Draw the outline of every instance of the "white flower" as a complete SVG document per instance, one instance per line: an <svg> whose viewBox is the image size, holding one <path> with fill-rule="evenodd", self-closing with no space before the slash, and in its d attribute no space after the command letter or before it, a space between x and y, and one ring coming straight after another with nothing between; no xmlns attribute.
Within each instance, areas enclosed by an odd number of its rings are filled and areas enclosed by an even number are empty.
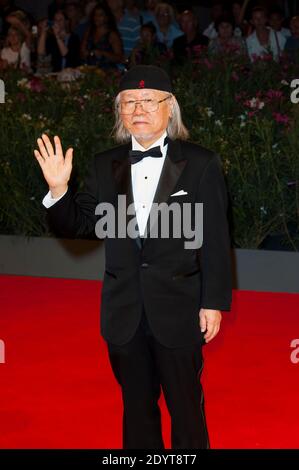
<svg viewBox="0 0 299 470"><path fill-rule="evenodd" d="M32 119L31 115L27 114L23 114L22 117L24 119L28 120L32 120Z"/></svg>
<svg viewBox="0 0 299 470"><path fill-rule="evenodd" d="M281 83L282 85L286 85L286 86L290 84L285 80L282 80Z"/></svg>
<svg viewBox="0 0 299 470"><path fill-rule="evenodd" d="M206 112L208 117L210 117L214 115L214 113L211 108L206 108Z"/></svg>
<svg viewBox="0 0 299 470"><path fill-rule="evenodd" d="M278 143L276 143L272 145L272 148L275 149L278 147Z"/></svg>
<svg viewBox="0 0 299 470"><path fill-rule="evenodd" d="M28 82L28 79L26 78L22 78L24 79L18 80L17 85L17 86L22 87L26 86Z"/></svg>
<svg viewBox="0 0 299 470"><path fill-rule="evenodd" d="M265 103L256 98L252 98L249 102L251 108L263 109L262 108L264 107Z"/></svg>
<svg viewBox="0 0 299 470"><path fill-rule="evenodd" d="M244 114L240 115L239 117L242 121L246 120L246 115Z"/></svg>
<svg viewBox="0 0 299 470"><path fill-rule="evenodd" d="M263 205L261 208L260 206L261 213L266 215L267 213L267 211Z"/></svg>
<svg viewBox="0 0 299 470"><path fill-rule="evenodd" d="M241 128L246 126L246 124L243 120L240 124L240 126Z"/></svg>
<svg viewBox="0 0 299 470"><path fill-rule="evenodd" d="M222 122L220 120L216 120L215 123L215 125L220 126L222 126Z"/></svg>

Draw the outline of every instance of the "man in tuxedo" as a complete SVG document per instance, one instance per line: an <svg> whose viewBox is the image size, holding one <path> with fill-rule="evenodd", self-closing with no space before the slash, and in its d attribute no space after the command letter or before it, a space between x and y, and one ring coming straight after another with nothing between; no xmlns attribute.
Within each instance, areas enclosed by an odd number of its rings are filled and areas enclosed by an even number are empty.
<svg viewBox="0 0 299 470"><path fill-rule="evenodd" d="M98 154L93 158L86 179L84 191L74 194L68 186L72 165L72 148L68 149L64 157L59 137L54 137L54 147L46 134L38 142L39 150L34 151L50 189L43 201L53 225L64 237L79 237L95 233L98 222L102 220L95 206L104 202L119 210L119 196L125 196L126 210L133 202L134 212L126 211L125 224L137 220L138 236L105 236L106 267L102 292L101 315L101 332L107 344L112 370L122 391L123 405L123 448L164 449L158 402L162 388L171 418L171 448L210 448L204 409L204 401L200 378L203 367L202 346L216 336L220 328L221 310L229 310L231 303L231 274L229 230L226 216L228 199L219 155L187 140L188 132L182 121L179 105L172 91L171 81L166 73L158 67L138 65L129 70L121 80L115 103L116 114L115 137L121 145ZM161 230L163 211L152 219L152 207L157 204L174 202L183 213L184 205L191 207L191 219L194 226L196 204L203 203L202 227L194 227L197 232L202 229L203 241L200 247L186 248L185 232L178 237L174 232L177 227L170 228L168 238L163 238ZM151 236L153 227L158 227L158 237Z"/></svg>

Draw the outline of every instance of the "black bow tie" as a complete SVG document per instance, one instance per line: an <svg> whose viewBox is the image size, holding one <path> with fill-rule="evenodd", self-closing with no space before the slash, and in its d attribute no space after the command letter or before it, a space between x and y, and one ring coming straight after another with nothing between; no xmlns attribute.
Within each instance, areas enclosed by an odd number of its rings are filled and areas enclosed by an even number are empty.
<svg viewBox="0 0 299 470"><path fill-rule="evenodd" d="M159 158L163 156L163 155L161 151L160 146L156 146L145 151L135 150L129 150L129 159L132 165L133 164L134 164L146 157L150 157ZM168 137L166 136L164 140L164 142L163 146L165 146L168 142Z"/></svg>

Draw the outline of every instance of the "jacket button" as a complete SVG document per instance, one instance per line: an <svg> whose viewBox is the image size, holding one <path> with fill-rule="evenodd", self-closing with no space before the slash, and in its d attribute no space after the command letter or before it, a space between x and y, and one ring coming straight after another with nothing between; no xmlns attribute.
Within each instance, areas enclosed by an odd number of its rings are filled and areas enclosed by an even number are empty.
<svg viewBox="0 0 299 470"><path fill-rule="evenodd" d="M147 263L142 263L141 266L142 268L146 268L150 265Z"/></svg>

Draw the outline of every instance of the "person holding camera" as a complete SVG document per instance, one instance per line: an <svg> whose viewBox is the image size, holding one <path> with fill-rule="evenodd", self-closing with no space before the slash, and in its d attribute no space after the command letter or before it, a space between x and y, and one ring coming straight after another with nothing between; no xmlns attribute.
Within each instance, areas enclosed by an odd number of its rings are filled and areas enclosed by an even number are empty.
<svg viewBox="0 0 299 470"><path fill-rule="evenodd" d="M37 48L38 59L40 60L46 56L51 56L51 66L52 72L58 72L68 67L76 67L80 65L79 60L80 41L77 35L69 32L68 25L68 21L63 11L60 10L55 13L53 23L47 19L41 20L39 24L39 34Z"/></svg>

